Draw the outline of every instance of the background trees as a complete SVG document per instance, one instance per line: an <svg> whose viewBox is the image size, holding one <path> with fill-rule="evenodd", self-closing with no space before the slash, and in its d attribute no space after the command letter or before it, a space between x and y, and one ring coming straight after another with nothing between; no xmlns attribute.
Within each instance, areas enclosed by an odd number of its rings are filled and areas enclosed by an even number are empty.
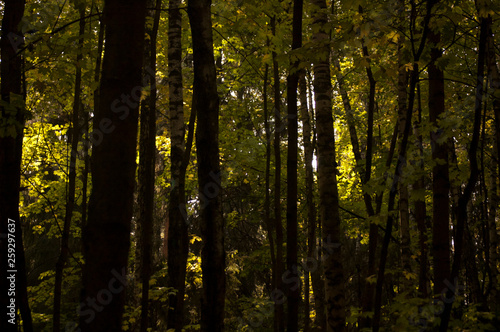
<svg viewBox="0 0 500 332"><path fill-rule="evenodd" d="M19 2L13 15L10 1L2 7L2 113L0 149L2 225L5 211L20 209L19 225L26 254L26 302L18 292L23 329L30 330L29 315L33 316L33 330L73 330L80 320L83 329L93 326L138 331L148 326L161 332L168 329L245 331L326 330L386 329L391 330L452 329L498 330L498 125L498 6L495 2L405 1L305 1L302 10L296 2L214 0L210 2L148 1L147 12L139 2L81 1L27 1L23 16ZM26 35L24 45L17 39L10 32ZM20 292L24 280L18 273Z"/></svg>

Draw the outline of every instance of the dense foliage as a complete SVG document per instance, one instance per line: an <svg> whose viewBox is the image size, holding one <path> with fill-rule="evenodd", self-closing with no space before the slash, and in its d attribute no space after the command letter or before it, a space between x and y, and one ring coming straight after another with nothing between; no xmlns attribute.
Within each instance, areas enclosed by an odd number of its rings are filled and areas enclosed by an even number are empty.
<svg viewBox="0 0 500 332"><path fill-rule="evenodd" d="M346 330L422 331L438 329L450 305L448 331L494 331L500 329L499 222L500 41L498 35L500 3L493 1L429 1L380 0L326 1L326 25L317 23L318 1L304 1L302 47L292 50L293 1L261 1L213 0L211 12L219 110L218 140L220 155L220 174L211 174L213 189L199 194L197 144L188 141L198 125L192 113L194 75L192 39L185 2L181 2L184 133L188 153L185 174L185 211L183 217L188 226L189 247L186 266L183 323L185 331L201 330L202 266L202 235L201 212L215 195L220 199L225 241L225 331L277 331L275 305L287 307L286 297L276 301L277 278L287 285L300 284L298 330L311 331L324 329L324 278L323 263L330 254L332 243L325 243L322 232L317 162L319 138L315 109L315 70L326 42L331 81L331 112L334 122L336 173L340 218L345 320ZM90 156L112 125L93 122L102 52L102 16L104 1L27 0L20 28L26 38L19 51L23 59L23 90L26 113L21 164L20 215L25 249L28 298L35 332L53 330L56 272L67 215L71 170L75 172L74 202L69 219L68 255L63 270L60 314L61 330L74 332L83 315L105 312L106 304L84 303L80 297L83 257L82 229L87 222L88 199L92 190ZM169 112L168 23L168 1L162 1L156 40L156 114L152 264L149 286L148 318L150 331L168 331L169 298L178 291L169 282L167 261L170 194L176 184L171 173L171 116ZM297 239L286 239L288 121L296 117L288 114L286 83L291 71L305 81L302 88L299 81L299 109ZM140 204L135 199L128 270L117 272L128 285L122 328L127 331L139 331L141 319L141 230L138 226ZM446 165L445 195L449 202L449 214L444 217L445 235L435 231L441 206L436 205L438 166ZM291 278L289 270L277 275L276 265L290 240L298 244L298 281ZM152 86L145 81L145 87L118 100L118 105L138 104L148 98ZM437 116L433 70L442 73L444 109ZM1 136L15 135L5 113L9 103L2 103ZM312 192L308 191L307 163L313 166ZM78 138L75 164L71 160L73 137ZM78 101L75 97L76 72L81 71ZM277 226L280 222L285 231L280 243ZM325 32L330 38L319 42L317 32ZM308 143L314 156L312 162L306 159ZM75 103L80 111L77 124L73 118ZM436 257L444 252L446 264L437 263ZM437 156L437 148L446 145L445 155ZM148 16L145 24L153 29L153 16ZM277 134L280 140L279 151L273 141ZM313 224L313 243L307 241ZM82 19L85 33L78 33ZM276 172L277 155L282 157ZM281 192L274 191L278 180ZM288 320L286 310L280 319ZM450 278L436 280L440 274ZM461 248L457 258L457 242Z"/></svg>

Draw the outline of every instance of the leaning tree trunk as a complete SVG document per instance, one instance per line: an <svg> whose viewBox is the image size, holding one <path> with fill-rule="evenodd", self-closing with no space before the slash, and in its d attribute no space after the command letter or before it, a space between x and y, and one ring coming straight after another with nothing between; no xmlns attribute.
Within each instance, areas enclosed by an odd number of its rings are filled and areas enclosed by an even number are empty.
<svg viewBox="0 0 500 332"><path fill-rule="evenodd" d="M0 120L0 235L0 270L0 283L2 314L0 322L0 331L17 331L17 308L19 308L22 316L24 331L32 331L32 324L31 313L28 305L25 260L19 210L19 202L23 131L25 123L25 110L22 87L22 58L19 52L24 42L24 38L18 29L25 7L24 1L18 0L6 0L4 4L1 37L1 62L0 66L1 78L0 98L4 104L0 106L1 115ZM15 293L9 290L11 285L10 280L15 280ZM10 302L14 300L14 305Z"/></svg>
<svg viewBox="0 0 500 332"><path fill-rule="evenodd" d="M169 296L168 328L181 331L184 321L184 303L186 268L189 247L188 234L188 224L186 208L185 187L185 173L184 160L186 152L185 139L183 100L182 61L182 16L180 0L169 0L168 58L169 80L169 103L171 146L171 166L172 186L170 194L168 242L168 273L170 286L176 289L176 293Z"/></svg>
<svg viewBox="0 0 500 332"><path fill-rule="evenodd" d="M316 109L317 142L318 154L318 183L320 199L320 213L322 224L324 253L325 297L327 316L327 331L344 331L346 319L344 289L344 279L341 254L341 239L339 201L336 173L335 144L332 110L332 90L329 58L330 54L329 35L325 30L327 22L326 0L312 0L314 10L312 14L313 22L317 29L313 36L313 41L318 44L316 58L313 64L314 76L314 86Z"/></svg>
<svg viewBox="0 0 500 332"><path fill-rule="evenodd" d="M197 111L198 122L196 138L198 165L199 196L201 207L201 230L203 242L202 257L203 285L201 312L201 330L217 332L224 330L225 276L224 223L221 208L221 184L220 175L218 136L219 126L218 121L219 103L213 47L211 12L211 0L188 0L188 13L191 27L193 46L194 73L193 94L193 108Z"/></svg>
<svg viewBox="0 0 500 332"><path fill-rule="evenodd" d="M54 287L53 331L56 332L60 331L61 319L61 293L64 267L68 258L69 250L70 227L75 203L76 171L76 166L78 150L78 145L80 138L80 128L79 123L80 119L81 97L81 89L82 73L81 64L83 57L82 51L83 45L83 36L85 32L85 6L78 10L80 13L78 51L76 58L76 66L72 121L72 128L71 147L69 163L67 200L63 230L61 238L61 249L60 254L56 263Z"/></svg>
<svg viewBox="0 0 500 332"><path fill-rule="evenodd" d="M133 198L135 183L138 112L138 107L142 89L141 82L143 59L145 12L145 2L137 0L130 1L106 0L104 8L104 22L106 26L105 41L106 42L98 104L95 112L91 166L92 170L92 191L89 204L88 221L83 230L83 242L85 262L83 269L83 277L82 304L79 308L81 330L85 332L108 331L117 331L121 330L127 280L126 276L130 238Z"/></svg>

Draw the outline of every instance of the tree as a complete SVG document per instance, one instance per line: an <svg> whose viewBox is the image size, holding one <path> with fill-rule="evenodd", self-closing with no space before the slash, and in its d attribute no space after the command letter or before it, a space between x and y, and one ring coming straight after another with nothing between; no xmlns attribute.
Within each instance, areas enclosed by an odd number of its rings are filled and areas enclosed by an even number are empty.
<svg viewBox="0 0 500 332"><path fill-rule="evenodd" d="M445 111L444 77L443 72L436 63L442 55L442 51L439 49L440 33L430 29L428 39L431 44L431 62L429 65L429 97L428 102L430 121L436 126L436 130L431 133L432 155L434 162L432 183L433 193L433 226L432 247L434 278L434 294L441 294L442 290L447 288L446 283L450 270L449 218L449 191L450 185L449 181L448 158L448 145L447 140L442 138L444 131L439 121Z"/></svg>
<svg viewBox="0 0 500 332"><path fill-rule="evenodd" d="M201 327L203 331L224 331L225 275L224 220L221 213L221 199L220 194L221 188L218 139L219 125L218 121L219 103L213 46L211 11L211 0L196 1L188 0L188 14L191 27L193 46L194 79L193 88L193 109L197 112L198 123L196 134L196 140L198 168L199 197L201 208L201 228L203 243L202 255L203 287L201 317Z"/></svg>
<svg viewBox="0 0 500 332"><path fill-rule="evenodd" d="M176 289L176 293L170 296L169 326L179 331L183 328L186 266L188 255L188 224L186 208L185 185L185 175L190 153L190 146L186 149L184 136L185 132L183 104L182 47L182 22L181 1L171 0L169 4L169 47L168 51L169 81L169 102L171 145L171 164L172 188L170 193L168 243L168 267L170 284ZM193 109L192 114L197 114Z"/></svg>
<svg viewBox="0 0 500 332"><path fill-rule="evenodd" d="M318 53L313 63L314 77L314 90L316 106L317 143L318 161L318 182L320 205L319 211L323 229L322 240L325 251L324 255L325 297L327 316L327 331L344 331L346 317L343 287L344 283L344 278L341 255L341 237L339 203L339 199L337 183L337 167L335 155L335 139L333 126L332 105L331 96L332 90L329 58L330 54L329 37L326 26L327 22L326 1L322 0L313 1L315 11L312 14L317 31L313 36L313 41L317 43Z"/></svg>
<svg viewBox="0 0 500 332"><path fill-rule="evenodd" d="M21 51L24 41L23 35L19 28L25 7L24 1L5 1L0 44L1 50L1 63L0 67L1 75L1 83L0 92L2 104L0 106L1 113L0 124L0 235L1 275L0 288L3 294L1 302L3 318L0 323L1 331L17 331L17 307L20 310L26 332L32 330L31 312L28 304L24 249L19 210L19 203L21 168L23 134L26 118L25 101L22 80L22 67L23 61ZM16 284L16 290L12 293L11 280Z"/></svg>
<svg viewBox="0 0 500 332"><path fill-rule="evenodd" d="M300 279L297 272L298 260L298 243L297 234L298 230L297 209L297 193L298 141L298 121L297 92L299 77L299 68L300 61L296 54L295 62L292 59L292 66L288 77L287 88L288 120L288 143L287 166L287 210L286 214L287 220L287 274L289 274L285 282L289 283L288 296L288 308L287 331L298 331L299 304L300 298ZM292 52L301 48L302 44L302 24L303 0L294 0L293 11Z"/></svg>
<svg viewBox="0 0 500 332"><path fill-rule="evenodd" d="M109 0L105 2L103 21L106 26L105 41L105 50L98 104L95 111L93 136L100 135L101 140L95 140L92 149L91 165L92 169L92 190L89 204L88 221L83 230L83 242L85 262L83 269L83 279L82 304L79 309L80 315L80 326L83 331L115 331L121 329L125 298L127 265L129 248L136 164L135 165L138 124L138 104L142 88L141 83L144 48L145 1L127 1Z"/></svg>
<svg viewBox="0 0 500 332"><path fill-rule="evenodd" d="M146 332L149 325L149 300L150 280L152 273L154 206L155 208L155 190L154 186L155 178L156 144L156 102L157 98L156 75L157 35L160 17L161 0L147 2L148 9L147 17L153 20L153 25L146 24L145 30L149 37L145 40L143 74L144 82L149 86L149 94L141 101L140 114L139 153L138 182L138 196L139 214L137 224L139 240L139 267L142 286L141 305L141 319L140 332Z"/></svg>

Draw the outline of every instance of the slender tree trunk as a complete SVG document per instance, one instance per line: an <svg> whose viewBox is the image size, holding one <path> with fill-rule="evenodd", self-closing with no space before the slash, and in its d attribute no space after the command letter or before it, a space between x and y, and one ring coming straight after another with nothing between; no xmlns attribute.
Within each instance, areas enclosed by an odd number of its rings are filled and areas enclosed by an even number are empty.
<svg viewBox="0 0 500 332"><path fill-rule="evenodd" d="M317 57L313 63L314 75L314 87L316 106L316 117L318 153L318 182L320 198L320 210L323 232L323 246L326 250L324 260L326 310L327 314L327 331L344 331L346 317L344 291L344 279L341 254L341 238L339 204L336 174L335 145L332 110L332 90L329 59L330 55L329 35L326 29L327 20L326 1L322 0L314 0L312 3L314 10L312 14L314 24L318 30L313 36L313 40L317 45Z"/></svg>
<svg viewBox="0 0 500 332"><path fill-rule="evenodd" d="M455 248L451 270L450 281L453 285L459 283L458 278L461 267L461 263L464 244L464 234L467 221L467 206L470 200L478 178L479 172L477 160L477 154L480 135L484 80L485 55L488 30L488 19L481 16L480 23L480 27L478 51L475 104L474 113L474 122L471 142L468 151L468 155L470 166L470 174L465 188L459 199L456 209L456 213L457 221L454 227L455 232L454 243ZM440 332L447 331L451 313L452 305L456 296L456 289L449 289L455 287L447 287L442 291L446 290L446 297L451 300L446 301L440 324Z"/></svg>
<svg viewBox="0 0 500 332"><path fill-rule="evenodd" d="M400 228L401 252L402 272L411 272L410 229L409 200L409 194L408 185L406 179L402 179L399 182L399 212ZM401 140L404 134L406 120L407 98L408 74L404 66L405 60L403 57L403 48L404 40L402 36L398 41L398 93L397 97L398 107L398 135ZM403 276L403 291L409 289L411 286L408 279ZM402 163L403 170L400 171L403 173L406 162Z"/></svg>
<svg viewBox="0 0 500 332"><path fill-rule="evenodd" d="M310 257L314 257L316 260L318 265L316 269L311 271L311 285L312 287L316 313L314 323L316 328L315 331L322 331L326 330L325 290L325 286L323 278L324 272L321 254L321 226L317 217L316 208L315 204L309 208L311 209L309 216L314 216L314 220L308 220L315 225L312 225L309 234L309 238L315 243L308 249L313 251ZM311 124L312 137L310 157L312 159L317 146L316 141L317 134L316 136L315 116L313 98L313 92L312 79L310 73L307 76L307 82L309 105L309 117ZM313 172L312 165L312 160L311 163L311 172ZM319 245L315 242L319 238ZM311 177L315 174L311 173Z"/></svg>
<svg viewBox="0 0 500 332"><path fill-rule="evenodd" d="M24 1L15 1L6 0L4 4L0 45L1 49L1 62L0 66L1 78L0 96L5 105L0 107L0 216L0 281L2 316L0 323L0 331L17 331L17 308L19 308L22 316L24 331L33 331L30 308L28 304L25 259L19 211L19 202L23 133L25 122L25 111L22 78L22 55L18 53L24 42L23 36L19 29L19 24L23 15L25 6ZM11 280L15 280L15 293L9 290L11 285Z"/></svg>
<svg viewBox="0 0 500 332"><path fill-rule="evenodd" d="M287 220L287 271L284 282L288 285L288 308L287 331L298 331L299 304L300 302L300 278L298 275L298 247L297 192L298 147L298 122L297 93L299 74L299 66L300 60L296 60L292 64L288 78L287 85L288 123L288 143L287 166L287 210L286 214ZM293 15L292 48L292 52L300 48L302 44L302 24L303 0L294 0Z"/></svg>
<svg viewBox="0 0 500 332"><path fill-rule="evenodd" d="M141 81L143 54L145 15L145 2L136 0L125 2L114 0L106 0L104 10L104 22L106 26L106 42L99 99L94 118L92 165L92 191L89 204L88 222L83 231L84 255L86 262L83 268L83 287L80 308L80 328L84 331L116 331L121 330L125 299L126 277L131 226L132 211L135 182L138 115L138 104L142 88Z"/></svg>
<svg viewBox="0 0 500 332"><path fill-rule="evenodd" d="M491 290L489 301L488 302L491 310L498 318L500 315L499 293L497 280L499 271L497 265L499 259L498 248L498 237L496 220L498 211L498 207L500 200L498 194L498 179L500 179L500 163L498 158L500 158L500 98L499 94L500 90L500 73L496 63L493 33L491 26L491 18L488 16L488 24L487 47L486 54L488 73L488 80L491 91L490 93L492 100L494 114L496 135L492 153L493 157L496 161L492 167L491 174L489 221L489 231L490 251L489 256Z"/></svg>
<svg viewBox="0 0 500 332"><path fill-rule="evenodd" d="M90 147L89 134L89 118L90 114L88 112L84 112L85 116L84 123L84 127L85 141L83 154L84 162L84 169L82 173L82 184L83 182L82 191L82 215L81 228L84 229L87 222L87 213L88 201L87 197L88 191L88 179L90 164L90 158L89 151ZM97 55L94 70L94 83L99 87L102 59L102 52L104 44L104 34L105 28L101 17L99 20L99 28L97 46ZM96 88L93 92L93 96L94 108L99 104L99 88Z"/></svg>
<svg viewBox="0 0 500 332"><path fill-rule="evenodd" d="M85 6L78 10L80 11L79 33L78 50L77 50L75 79L72 121L71 147L68 174L69 172L68 184L67 199L63 231L61 238L61 249L59 257L56 263L54 287L53 331L58 332L61 328L61 293L64 267L68 258L69 250L70 227L75 203L76 170L76 166L78 151L78 145L80 138L80 126L79 126L81 102L81 89L82 73L81 64L83 57L82 49L83 47L83 36L85 32Z"/></svg>
<svg viewBox="0 0 500 332"><path fill-rule="evenodd" d="M282 277L284 272L283 259L283 229L281 211L281 134L282 130L280 105L281 105L280 79L278 62L276 52L272 52L273 66L274 92L274 145L275 172L274 199L274 213L276 237L276 291L271 296L275 304L274 331L284 332L284 311L283 304L286 299L283 290L283 282ZM272 17L270 23L273 36L276 36L276 17Z"/></svg>
<svg viewBox="0 0 500 332"><path fill-rule="evenodd" d="M274 232L273 225L270 218L270 174L271 152L271 133L269 124L268 99L268 87L269 65L266 63L265 68L263 90L264 125L265 129L266 145L266 155L265 178L265 191L264 214L264 222L267 228L268 238L270 249L272 276L272 290L276 289L276 285L278 276L276 274L276 257L274 241Z"/></svg>
<svg viewBox="0 0 500 332"><path fill-rule="evenodd" d="M149 325L148 313L149 309L149 281L152 273L153 241L154 208L155 204L154 195L156 145L156 105L157 93L155 72L156 74L156 48L157 34L160 17L161 0L151 0L147 1L147 8L156 8L147 10L147 16L153 20L153 26L146 24L145 29L150 38L145 40L144 55L143 83L149 87L149 94L141 101L140 119L139 157L138 178L138 199L139 211L137 224L138 228L139 244L139 267L142 287L141 306L141 313L140 332L146 332Z"/></svg>
<svg viewBox="0 0 500 332"><path fill-rule="evenodd" d="M217 92L217 85L213 46L210 0L188 0L188 13L191 26L193 45L194 69L193 100L193 107L196 111L198 116L198 123L196 137L198 164L199 192L201 205L201 228L203 241L202 258L203 284L201 319L201 330L217 332L224 330L225 276L224 223L221 208L221 199L220 194L221 188L219 158L218 135L219 126L218 122L219 100Z"/></svg>
<svg viewBox="0 0 500 332"><path fill-rule="evenodd" d="M172 187L170 194L168 244L168 269L170 285L178 291L170 296L169 303L168 327L180 332L184 324L184 303L186 268L189 246L187 213L185 205L186 201L185 192L185 173L187 165L184 161L187 153L185 145L185 133L183 99L182 52L182 16L180 0L169 0L169 32L168 36L169 42L168 55L169 77L169 103L171 146L171 165Z"/></svg>
<svg viewBox="0 0 500 332"><path fill-rule="evenodd" d="M313 148L311 138L311 119L309 115L307 95L307 84L304 70L302 71L299 78L300 113L300 117L302 122L302 132L304 147L305 180L307 219L307 262L311 260L315 261L316 243L316 208L314 202L314 189L313 158ZM304 325L304 331L310 331L310 294L311 288L310 275L315 272L306 269L304 276L305 281L304 288L305 310Z"/></svg>
<svg viewBox="0 0 500 332"><path fill-rule="evenodd" d="M432 157L434 161L432 186L433 190L433 228L432 247L434 278L434 287L433 291L434 295L440 295L442 290L446 288L446 283L450 270L449 216L449 191L448 146L446 140L442 141L443 129L440 125L440 118L445 110L444 79L442 70L436 65L436 61L442 56L442 52L439 48L440 36L439 32L429 31L429 42L432 43L431 54L431 62L428 69L429 77L429 106L430 120L437 129L431 133Z"/></svg>
<svg viewBox="0 0 500 332"><path fill-rule="evenodd" d="M416 197L414 202L415 218L419 235L419 241L420 254L419 258L420 262L419 269L419 280L418 293L421 298L427 298L428 294L428 288L429 284L427 275L428 273L428 254L427 237L426 214L425 191L425 179L424 158L423 137L421 133L422 113L421 101L420 84L417 84L418 112L418 118L414 125L414 135L416 138L416 145L419 152L420 159L417 161L418 171L420 174L413 185L413 191Z"/></svg>
<svg viewBox="0 0 500 332"><path fill-rule="evenodd" d="M413 67L411 73L407 108L405 126L399 147L398 158L396 164L395 172L391 186L388 203L388 214L384 237L381 250L379 267L376 285L373 325L373 332L378 332L380 328L382 299L382 295L388 251L392 231L394 214L395 202L398 184L402 175L402 166L406 161L407 144L411 126L411 121L415 98L415 91L419 75L419 69L418 62L423 52L427 37L432 8L435 1L428 1L425 15L423 23L423 30L418 49L416 49L413 55ZM412 7L416 6L412 1Z"/></svg>

